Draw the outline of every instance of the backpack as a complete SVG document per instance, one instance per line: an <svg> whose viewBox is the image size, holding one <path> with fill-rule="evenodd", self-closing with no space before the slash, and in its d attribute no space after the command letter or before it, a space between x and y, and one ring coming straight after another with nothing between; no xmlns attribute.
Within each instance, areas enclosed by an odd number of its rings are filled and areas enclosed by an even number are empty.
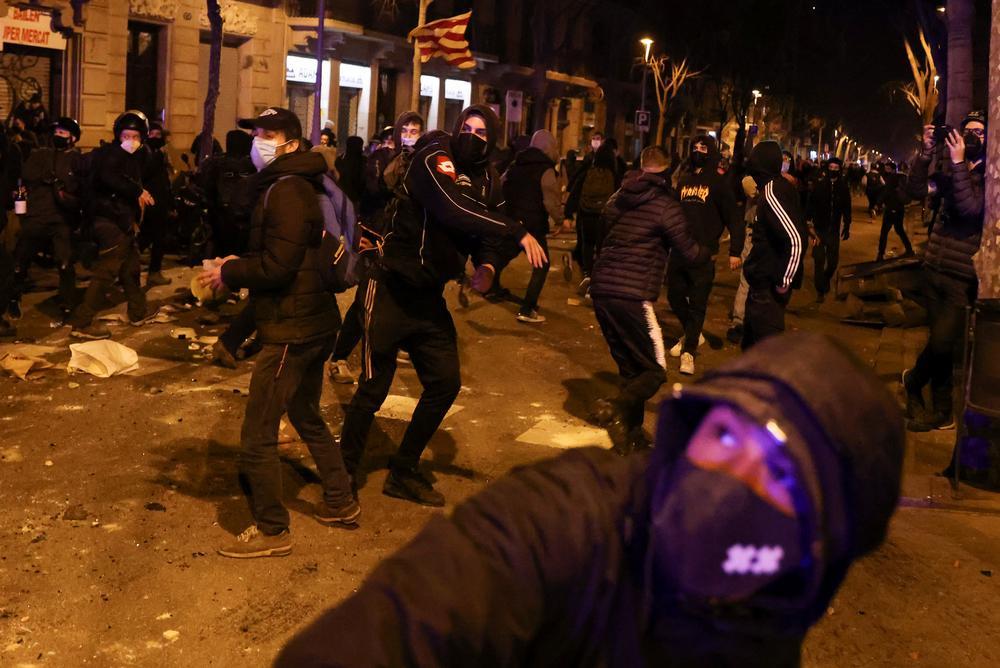
<svg viewBox="0 0 1000 668"><path fill-rule="evenodd" d="M245 158L233 158L227 156L220 161L215 186L217 197L217 203L222 210L236 218L249 218L250 213L247 209L242 192L247 178L256 172Z"/></svg>
<svg viewBox="0 0 1000 668"><path fill-rule="evenodd" d="M324 174L322 178L323 192L317 193L317 200L323 215L324 223L319 252L322 261L320 271L325 287L336 293L341 293L360 283L360 228L353 204L350 199L329 176ZM287 177L282 177L269 187L265 195L264 206L266 210L268 194L275 184Z"/></svg>
<svg viewBox="0 0 1000 668"><path fill-rule="evenodd" d="M610 170L602 168L591 168L586 173L582 187L579 208L582 213L595 215L601 213L607 201L614 192L614 175Z"/></svg>

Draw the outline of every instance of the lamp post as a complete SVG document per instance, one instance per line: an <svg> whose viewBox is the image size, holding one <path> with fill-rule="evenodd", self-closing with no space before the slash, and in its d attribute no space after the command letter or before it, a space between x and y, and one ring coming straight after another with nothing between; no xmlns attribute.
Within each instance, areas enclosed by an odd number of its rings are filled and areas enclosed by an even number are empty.
<svg viewBox="0 0 1000 668"><path fill-rule="evenodd" d="M646 83L649 67L651 48L654 42L651 38L645 37L639 41L644 46L643 74L641 88L641 111L647 111L646 106ZM640 150L645 147L645 136L646 132L644 129L640 129Z"/></svg>

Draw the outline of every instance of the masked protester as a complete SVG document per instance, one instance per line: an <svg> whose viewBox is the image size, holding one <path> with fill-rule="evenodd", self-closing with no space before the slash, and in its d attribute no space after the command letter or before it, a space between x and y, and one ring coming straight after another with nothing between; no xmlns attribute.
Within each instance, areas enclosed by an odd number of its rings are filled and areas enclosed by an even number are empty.
<svg viewBox="0 0 1000 668"><path fill-rule="evenodd" d="M398 449L391 460L382 493L425 505L443 506L444 498L418 469L421 454L450 408L461 387L456 331L442 293L446 284L462 275L469 254L482 240L496 237L515 240L525 249L533 266L540 266L547 260L539 245L520 224L488 206L500 187L487 169L489 153L498 136L499 120L487 106L472 106L459 115L454 136L438 130L425 135L416 143L403 184L407 197L399 198L391 229L381 250L381 268L366 284L364 308L363 377L345 415L341 441L347 466L357 487L361 487L360 461L374 416L388 394L396 369L398 351L407 351L424 389Z"/></svg>
<svg viewBox="0 0 1000 668"><path fill-rule="evenodd" d="M650 146L641 153L641 171L630 173L622 187L609 201L605 216L610 228L603 251L595 263L591 292L596 318L624 383L616 399L598 401L594 412L598 422L606 425L617 453L626 454L644 447L643 419L645 403L652 398L666 379L663 337L653 308L662 284L668 256L682 255L692 265L706 262L710 250L700 249L681 207L675 200L667 179L668 161L664 150Z"/></svg>
<svg viewBox="0 0 1000 668"><path fill-rule="evenodd" d="M830 290L832 279L836 273L839 261L840 241L849 239L852 214L852 201L850 188L843 172L843 162L838 158L832 158L828 164L826 174L818 180L810 198L807 210L807 218L811 223L817 239L813 252L815 267L814 279L818 303L823 303L827 294Z"/></svg>
<svg viewBox="0 0 1000 668"><path fill-rule="evenodd" d="M388 157L376 176L369 174L374 182L367 183L363 204L362 220L366 233L374 234L376 243L388 233L397 204L397 199L406 196L402 188L403 178L408 168L416 143L423 134L424 126L423 118L417 112L407 111L400 114L393 127L391 155L382 156L377 153L369 160L369 164L381 165L384 158ZM347 360L363 337L364 300L367 286L367 279L363 278L355 292L355 298L344 317L344 324L339 333L331 358L329 374L332 381L344 384L353 384L357 379ZM362 254L366 273L373 269L370 251ZM390 151L384 148L380 152Z"/></svg>
<svg viewBox="0 0 1000 668"><path fill-rule="evenodd" d="M153 122L150 127L145 147L143 180L155 203L144 211L139 237L139 250L149 250L150 256L146 284L147 288L169 284L170 280L163 275L162 268L167 231L173 211L173 200L171 188L174 171L166 148L170 133L158 123Z"/></svg>
<svg viewBox="0 0 1000 668"><path fill-rule="evenodd" d="M593 156L591 161L580 170L565 202L563 230L571 229L575 220L577 242L573 254L580 267L583 277L578 287L579 294L584 297L588 294L594 263L603 242L606 229L601 216L607 201L620 185L617 175L616 157L611 147L602 145Z"/></svg>
<svg viewBox="0 0 1000 668"><path fill-rule="evenodd" d="M986 118L984 112L972 112L965 118L959 131L954 130L945 140L946 167L933 177L928 177L929 167L938 148L934 136L934 126L924 128L922 152L914 163L908 182L908 193L915 198L927 197L931 183L941 201L941 212L930 231L923 267L929 326L929 339L913 368L904 372L902 379L907 398L907 414L910 430L921 431L953 428L953 370L965 327L965 311L976 299L978 283L972 257L979 250L984 222L984 202ZM931 389L931 404L925 402L923 391L928 384Z"/></svg>
<svg viewBox="0 0 1000 668"><path fill-rule="evenodd" d="M249 288L253 316L262 348L256 357L241 435L240 469L250 488L253 523L219 553L232 559L288 555L292 549L288 512L283 503L281 465L277 449L280 419L285 413L311 452L320 475L324 499L313 508L314 519L327 526L355 525L362 511L352 496L340 451L319 411L325 359L329 356L340 320L335 296L324 281L324 264L330 260L321 253L324 219L317 195L322 194L326 164L321 155L303 150L301 124L293 112L274 107L264 110L258 118L240 120L240 126L255 128L250 158L259 171L251 180L256 203L252 213L249 249L245 256L218 259L216 267L201 273L201 283L216 289L224 285L234 290Z"/></svg>
<svg viewBox="0 0 1000 668"><path fill-rule="evenodd" d="M883 261L885 254L890 230L895 231L904 246L906 256L912 256L914 252L905 228L905 206L908 200L906 189L907 180L904 175L899 174L895 163L888 159L883 166L882 176L884 184L880 193L880 204L883 209L883 217L878 246L876 262Z"/></svg>
<svg viewBox="0 0 1000 668"><path fill-rule="evenodd" d="M143 186L144 157L139 151L147 137L149 123L142 112L132 110L121 114L114 123L114 141L102 148L92 161L93 191L87 195L93 198L94 219L91 229L100 254L82 301L75 309L68 320L72 326L71 336L88 339L110 338L111 332L103 323L93 321L108 290L116 280L120 282L128 302L127 314L131 326L141 326L151 321L157 312L147 309L146 297L140 285L140 264L137 236L145 209L155 204L154 198Z"/></svg>
<svg viewBox="0 0 1000 668"><path fill-rule="evenodd" d="M766 337L785 331L785 311L793 289L801 286L803 270L803 257L807 235L806 226L799 204L799 196L794 186L781 176L781 152L779 143L765 140L754 147L749 159L748 173L753 177L759 191L753 231L753 245L743 272L750 287L746 305L742 346L745 350Z"/></svg>
<svg viewBox="0 0 1000 668"><path fill-rule="evenodd" d="M76 287L71 238L72 230L79 223L80 205L78 176L80 172L81 155L75 146L81 135L81 128L73 118L61 117L53 125L52 147L39 148L32 152L22 169L22 181L28 192L28 208L21 220L21 232L16 251L19 290L24 290L31 262L44 247L50 242L59 273L59 297L66 312L76 304Z"/></svg>
<svg viewBox="0 0 1000 668"><path fill-rule="evenodd" d="M865 194L868 200L869 217L874 221L881 208L881 194L885 184L882 174L881 164L877 163L872 163L864 178Z"/></svg>
<svg viewBox="0 0 1000 668"><path fill-rule="evenodd" d="M344 154L336 160L335 165L339 179L337 183L356 205L359 203L364 189L364 175L368 158L364 154L364 142L361 137L351 136L346 139Z"/></svg>
<svg viewBox="0 0 1000 668"><path fill-rule="evenodd" d="M670 259L667 271L667 297L672 310L680 322L683 330L683 336L670 351L670 357L680 358L680 373L690 375L695 373L695 356L697 349L705 341L702 332L715 275L715 256L719 250L719 241L724 231L730 232L729 267L734 272L740 268L745 232L733 192L728 180L717 172L720 157L715 139L707 135L700 135L693 140L688 169L681 174L677 186L682 208L694 238L707 254L694 264L674 254Z"/></svg>
<svg viewBox="0 0 1000 668"><path fill-rule="evenodd" d="M854 561L876 549L884 540L899 497L904 441L898 407L879 379L843 347L820 335L801 333L775 337L688 387L679 388L661 407L655 449L648 455L619 458L600 448L581 449L515 470L457 507L451 517L434 517L410 543L377 566L357 592L292 638L275 661L278 668L329 666L576 666L641 667L733 666L787 668L801 665L801 648L808 629L823 616Z"/></svg>

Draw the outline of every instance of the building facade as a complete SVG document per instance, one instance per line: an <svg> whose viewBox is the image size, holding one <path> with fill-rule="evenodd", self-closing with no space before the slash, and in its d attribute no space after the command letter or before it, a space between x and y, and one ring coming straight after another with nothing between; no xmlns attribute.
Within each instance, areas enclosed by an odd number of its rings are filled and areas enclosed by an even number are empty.
<svg viewBox="0 0 1000 668"><path fill-rule="evenodd" d="M70 115L81 121L84 148L109 138L113 121L124 109L139 109L171 130L175 147L188 147L201 130L208 79L210 36L205 0L0 0L3 41L0 45L0 113L5 119L18 103L38 91L51 115ZM327 0L321 94L315 95L317 18L316 0L221 0L224 28L219 96L214 117L214 135L220 139L242 117L249 117L271 105L287 106L298 114L308 129L317 103L323 120L331 122L339 136L371 137L409 106L412 82L412 47L404 37L417 18L411 2L400 2L399 12L384 12L369 0ZM583 57L570 69L551 64L533 66L532 1L524 0L474 0L435 0L429 20L473 10L469 36L476 62L474 70L456 70L437 58L423 65L420 81L420 106L430 128L450 129L460 110L472 103L492 104L504 122L506 141L542 125L554 132L563 151L584 146L595 129L612 133L624 147L632 134L628 114L609 115L604 83L589 75ZM571 53L586 51L593 22L563 19L564 42ZM622 107L622 89L629 96L639 89L615 84L615 102Z"/></svg>

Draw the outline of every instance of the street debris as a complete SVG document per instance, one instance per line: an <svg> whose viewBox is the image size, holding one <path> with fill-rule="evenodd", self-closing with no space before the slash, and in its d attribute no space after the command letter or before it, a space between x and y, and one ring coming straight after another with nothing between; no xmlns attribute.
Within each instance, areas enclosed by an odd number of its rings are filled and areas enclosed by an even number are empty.
<svg viewBox="0 0 1000 668"><path fill-rule="evenodd" d="M170 330L170 337L181 340L194 340L197 338L197 334L193 328L187 327L177 327Z"/></svg>
<svg viewBox="0 0 1000 668"><path fill-rule="evenodd" d="M162 633L163 638L168 641L173 642L179 639L180 633L179 631L170 629L172 630L167 630Z"/></svg>
<svg viewBox="0 0 1000 668"><path fill-rule="evenodd" d="M16 352L17 346L13 346L7 349L15 352L8 352L0 353L0 368L22 380L28 380L28 374L33 371L38 371L51 368L55 365L39 357Z"/></svg>
<svg viewBox="0 0 1000 668"><path fill-rule="evenodd" d="M70 345L71 357L67 369L70 373L82 371L101 378L107 378L118 374L130 372L139 368L137 351L111 340L98 340Z"/></svg>
<svg viewBox="0 0 1000 668"><path fill-rule="evenodd" d="M166 512L166 507L160 503L156 502L149 502L144 505L145 509L149 511L162 512Z"/></svg>
<svg viewBox="0 0 1000 668"><path fill-rule="evenodd" d="M82 505L77 504L69 507L64 511L62 518L63 520L74 521L86 520L89 514Z"/></svg>

